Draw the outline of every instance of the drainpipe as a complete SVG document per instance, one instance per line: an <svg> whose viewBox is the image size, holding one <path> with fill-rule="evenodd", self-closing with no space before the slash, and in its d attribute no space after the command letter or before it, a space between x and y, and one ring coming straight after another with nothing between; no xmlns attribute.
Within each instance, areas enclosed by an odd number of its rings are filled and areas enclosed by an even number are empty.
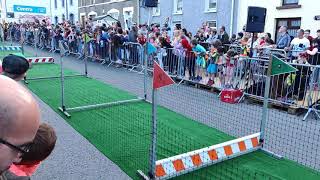
<svg viewBox="0 0 320 180"><path fill-rule="evenodd" d="M4 10L4 17L3 18L7 20L7 4L6 0L4 0L4 7L5 5Z"/></svg>
<svg viewBox="0 0 320 180"><path fill-rule="evenodd" d="M231 12L230 27L230 33L229 31L230 38L232 36L233 32L234 17L234 8L235 0L232 0L231 8Z"/></svg>
<svg viewBox="0 0 320 180"><path fill-rule="evenodd" d="M52 6L52 0L50 0L50 6L49 4L50 10L50 15L51 19L50 17L51 21L51 24L53 24L53 21L54 17L53 19Z"/></svg>
<svg viewBox="0 0 320 180"><path fill-rule="evenodd" d="M136 22L138 26L140 23L140 0L136 0L137 4L137 22Z"/></svg>
<svg viewBox="0 0 320 180"><path fill-rule="evenodd" d="M68 0L66 0L65 3L66 3L65 8L66 6L66 19L68 22L69 18L68 5Z"/></svg>

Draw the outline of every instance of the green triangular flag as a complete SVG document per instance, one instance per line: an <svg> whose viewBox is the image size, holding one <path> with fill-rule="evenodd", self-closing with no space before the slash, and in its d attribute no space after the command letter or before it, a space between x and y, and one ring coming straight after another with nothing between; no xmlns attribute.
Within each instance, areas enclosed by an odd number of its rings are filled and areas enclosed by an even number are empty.
<svg viewBox="0 0 320 180"><path fill-rule="evenodd" d="M276 75L288 73L292 72L296 72L298 70L286 62L282 61L281 59L273 55L272 56L272 60L271 71L271 75Z"/></svg>

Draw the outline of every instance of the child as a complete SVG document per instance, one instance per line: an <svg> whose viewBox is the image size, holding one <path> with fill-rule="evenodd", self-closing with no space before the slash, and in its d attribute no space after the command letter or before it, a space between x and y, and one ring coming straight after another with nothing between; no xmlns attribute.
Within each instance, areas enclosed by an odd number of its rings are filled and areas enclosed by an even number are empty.
<svg viewBox="0 0 320 180"><path fill-rule="evenodd" d="M205 58L206 50L203 46L200 45L196 39L194 39L191 41L191 45L192 49L195 53L197 57L196 62L196 80L201 82L203 74L203 70L204 70L206 66L206 62L204 56Z"/></svg>
<svg viewBox="0 0 320 180"><path fill-rule="evenodd" d="M226 53L225 57L226 61L226 76L225 78L226 86L229 87L232 85L232 79L234 72L234 68L237 56L236 52L232 50L230 50Z"/></svg>
<svg viewBox="0 0 320 180"><path fill-rule="evenodd" d="M221 89L222 88L223 88L225 84L226 65L226 60L223 54L224 54L224 50L223 46L219 46L217 50L217 53L219 53L219 58L218 58L216 63L217 65L217 75L219 79Z"/></svg>
<svg viewBox="0 0 320 180"><path fill-rule="evenodd" d="M50 155L54 148L57 140L56 134L53 128L49 125L45 123L42 123L39 127L32 145L31 144L30 149L28 153L23 154L21 162L19 164L15 164L11 166L9 170L12 174L14 177L14 175L19 177L30 176L34 173L42 161L44 160Z"/></svg>
<svg viewBox="0 0 320 180"><path fill-rule="evenodd" d="M223 52L223 48L221 47L217 47L213 46L212 45L211 50L208 63L209 63L207 70L207 71L209 75L209 80L207 84L208 86L212 86L214 83L214 79L218 71L218 66L217 64L219 60L222 56Z"/></svg>

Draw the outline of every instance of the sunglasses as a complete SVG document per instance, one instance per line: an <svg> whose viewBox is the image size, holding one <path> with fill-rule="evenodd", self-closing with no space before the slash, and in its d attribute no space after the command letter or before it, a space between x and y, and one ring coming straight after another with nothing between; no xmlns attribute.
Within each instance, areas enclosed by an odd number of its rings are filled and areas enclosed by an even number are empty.
<svg viewBox="0 0 320 180"><path fill-rule="evenodd" d="M17 146L10 143L2 139L0 139L0 143L6 145L12 149L16 150L17 151L22 153L23 154L28 153L30 150L32 143L28 143L21 145Z"/></svg>

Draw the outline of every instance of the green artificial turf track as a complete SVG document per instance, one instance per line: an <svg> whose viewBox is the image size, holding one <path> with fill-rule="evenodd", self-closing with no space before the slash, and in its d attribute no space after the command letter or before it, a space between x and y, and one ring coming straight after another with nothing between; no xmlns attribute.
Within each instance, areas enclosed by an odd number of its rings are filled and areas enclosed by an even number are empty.
<svg viewBox="0 0 320 180"><path fill-rule="evenodd" d="M100 109L71 113L72 117L68 119L59 112L57 108L60 106L60 83L59 79L53 79L49 80L44 80L30 81L28 87L38 96L54 110L58 113L75 129L86 138L99 150L107 157L119 166L125 172L134 179L139 179L135 171L140 170L147 172L148 166L151 126L151 105L144 102L140 102ZM278 160L271 157L260 151L257 151L246 155L211 166L177 178L178 179L275 179L304 180L313 180L320 179L320 173L313 170L286 159ZM161 159L230 140L234 138L218 130L192 120L182 115L162 107L158 107L158 132L157 159ZM131 94L118 89L93 79L82 77L75 77L73 78L66 78L66 91L65 89L67 107L71 107L96 103L110 102L116 100L121 100L135 98ZM59 75L59 66L52 64L44 64L46 65L35 66L28 72L28 77L42 76L55 75ZM78 144L79 151L87 151ZM72 74L71 70L67 72Z"/></svg>

